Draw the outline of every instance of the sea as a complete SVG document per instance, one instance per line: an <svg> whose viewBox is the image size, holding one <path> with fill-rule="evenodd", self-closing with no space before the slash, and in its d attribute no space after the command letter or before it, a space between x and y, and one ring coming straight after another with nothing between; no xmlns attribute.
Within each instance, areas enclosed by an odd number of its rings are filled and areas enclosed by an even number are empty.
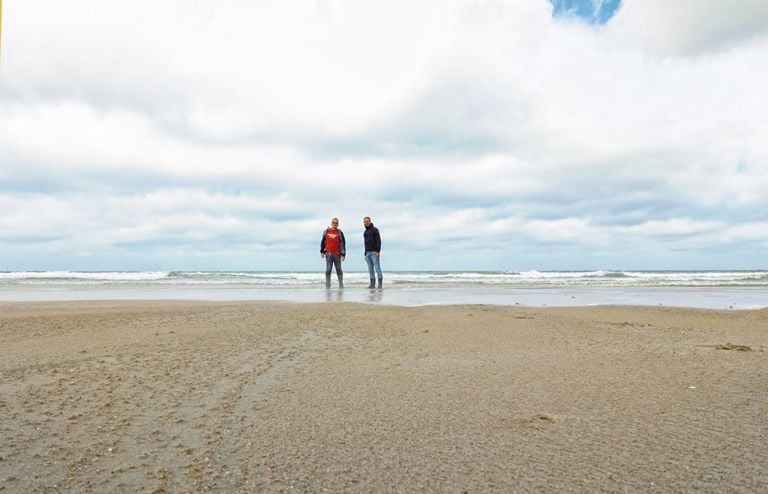
<svg viewBox="0 0 768 494"><path fill-rule="evenodd" d="M525 306L655 305L720 309L756 309L768 307L768 271L640 271L606 270L584 271L413 271L385 272L384 289L368 290L368 272L344 272L345 289L339 289L334 273L332 289L325 289L324 272L287 271L46 271L0 272L0 302L88 300L257 300L295 302L354 302L410 306L450 304L520 305Z"/></svg>

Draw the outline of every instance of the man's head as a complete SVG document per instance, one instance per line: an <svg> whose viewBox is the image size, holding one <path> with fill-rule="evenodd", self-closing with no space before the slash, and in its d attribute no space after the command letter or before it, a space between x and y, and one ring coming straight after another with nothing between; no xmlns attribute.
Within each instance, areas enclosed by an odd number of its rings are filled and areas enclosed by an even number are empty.
<svg viewBox="0 0 768 494"><path fill-rule="evenodd" d="M339 222L338 218L333 218L331 221L331 228L338 228L339 224Z"/></svg>
<svg viewBox="0 0 768 494"><path fill-rule="evenodd" d="M370 225L371 225L371 218L366 216L363 220L364 226L367 227Z"/></svg>

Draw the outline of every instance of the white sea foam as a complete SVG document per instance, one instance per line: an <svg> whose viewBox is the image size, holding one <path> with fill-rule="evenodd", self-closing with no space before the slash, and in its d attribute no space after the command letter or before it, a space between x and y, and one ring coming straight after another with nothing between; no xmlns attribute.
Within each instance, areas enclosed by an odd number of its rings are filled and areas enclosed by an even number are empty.
<svg viewBox="0 0 768 494"><path fill-rule="evenodd" d="M405 288L436 287L504 287L537 288L560 287L724 287L733 286L768 287L768 271L618 271L597 270L593 271L489 271L385 272L386 284ZM182 271L148 271L142 272L122 271L100 272L52 271L27 271L23 272L0 272L0 287L14 285L41 286L96 285L183 286L251 287L296 288L317 286L325 282L321 272L259 272L237 271L228 272ZM368 284L368 272L345 272L345 281L349 284Z"/></svg>
<svg viewBox="0 0 768 494"><path fill-rule="evenodd" d="M170 272L84 272L62 271L27 271L23 272L0 272L0 282L44 281L65 283L66 282L86 281L105 282L131 282L156 281L168 278Z"/></svg>

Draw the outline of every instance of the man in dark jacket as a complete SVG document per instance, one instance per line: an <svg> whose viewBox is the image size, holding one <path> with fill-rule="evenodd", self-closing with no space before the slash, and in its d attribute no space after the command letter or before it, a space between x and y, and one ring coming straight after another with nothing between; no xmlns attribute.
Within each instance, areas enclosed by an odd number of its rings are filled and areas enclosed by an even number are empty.
<svg viewBox="0 0 768 494"><path fill-rule="evenodd" d="M330 288L331 284L331 273L334 266L337 274L339 284L339 288L343 288L343 274L341 262L345 260L346 250L344 233L338 228L339 222L338 218L333 218L330 225L323 233L320 246L320 256L326 260L326 270L325 274L326 282L326 288Z"/></svg>
<svg viewBox="0 0 768 494"><path fill-rule="evenodd" d="M383 277L380 265L381 243L380 232L373 224L370 217L365 217L363 221L365 229L363 234L364 238L364 253L366 262L368 266L370 280L369 289L376 288L374 273L378 279L378 288L382 289Z"/></svg>

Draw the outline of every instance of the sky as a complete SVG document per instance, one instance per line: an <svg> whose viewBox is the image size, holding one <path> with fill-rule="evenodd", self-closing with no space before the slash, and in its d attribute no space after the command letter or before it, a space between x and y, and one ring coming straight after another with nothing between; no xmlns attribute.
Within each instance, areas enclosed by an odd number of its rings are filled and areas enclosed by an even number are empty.
<svg viewBox="0 0 768 494"><path fill-rule="evenodd" d="M764 0L439 0L406 1L340 0L99 0L6 0L3 4L2 52L0 56L0 270L323 270L319 240L331 217L339 217L348 245L347 270L363 271L362 218L369 215L381 232L383 270L768 269L768 67L768 3Z"/></svg>

